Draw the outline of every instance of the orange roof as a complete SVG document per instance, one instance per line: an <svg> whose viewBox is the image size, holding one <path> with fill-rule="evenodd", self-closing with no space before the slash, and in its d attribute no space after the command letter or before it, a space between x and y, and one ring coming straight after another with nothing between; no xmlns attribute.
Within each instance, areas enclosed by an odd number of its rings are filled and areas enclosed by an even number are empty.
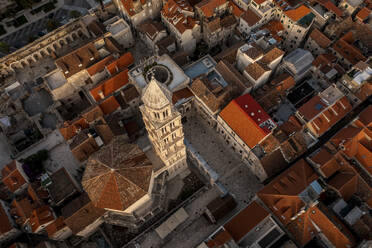
<svg viewBox="0 0 372 248"><path fill-rule="evenodd" d="M220 6L226 3L228 1L224 0L204 0L195 5L195 7L200 8L203 13L205 17L209 18L213 16L215 10Z"/></svg>
<svg viewBox="0 0 372 248"><path fill-rule="evenodd" d="M3 207L1 203L0 206L0 224L1 222L0 229L0 236L12 230L13 228L10 218L9 218L7 213L5 209Z"/></svg>
<svg viewBox="0 0 372 248"><path fill-rule="evenodd" d="M282 40L282 38L278 34L284 30L284 28L281 22L277 20L272 20L270 21L261 27L261 30L265 29L269 30L270 33L273 38L279 42L283 41Z"/></svg>
<svg viewBox="0 0 372 248"><path fill-rule="evenodd" d="M109 71L111 75L113 75L119 72L124 70L128 67L134 63L134 59L131 53L129 52L128 52L124 54L119 58L106 66L107 70Z"/></svg>
<svg viewBox="0 0 372 248"><path fill-rule="evenodd" d="M114 58L111 54L110 56L106 57L93 65L88 68L87 67L87 72L88 72L90 76L92 76L99 72L103 71L106 65L111 62Z"/></svg>
<svg viewBox="0 0 372 248"><path fill-rule="evenodd" d="M327 150L328 149L322 148L318 153L309 158L310 159L315 163L319 165L320 166L320 170L324 175L327 179L328 178L338 171L341 168L339 163L336 159L336 157Z"/></svg>
<svg viewBox="0 0 372 248"><path fill-rule="evenodd" d="M241 16L242 14L243 16L244 10L240 9L234 2L230 1L229 3L232 8L232 12L233 14L236 18L240 18Z"/></svg>
<svg viewBox="0 0 372 248"><path fill-rule="evenodd" d="M312 12L311 11L308 7L304 6L306 5L302 5L296 9L294 9L288 10L284 12L286 16L287 16L295 22L299 21L302 18Z"/></svg>
<svg viewBox="0 0 372 248"><path fill-rule="evenodd" d="M352 107L346 96L344 96L334 104L330 107L326 109L321 111L322 113L312 120L311 121L311 122L307 124L313 127L313 132L315 132L319 137L323 134L331 127L340 120L348 113L352 110Z"/></svg>
<svg viewBox="0 0 372 248"><path fill-rule="evenodd" d="M241 211L236 215L228 222L224 226L224 227L234 239L238 243L254 228L269 215L269 212L267 211L255 201L251 202L246 208Z"/></svg>
<svg viewBox="0 0 372 248"><path fill-rule="evenodd" d="M49 238L53 237L54 234L59 231L66 227L66 225L62 216L60 216L60 217L56 219L51 223L46 226L46 228L45 228Z"/></svg>
<svg viewBox="0 0 372 248"><path fill-rule="evenodd" d="M33 211L31 216L30 217L30 224L33 232L34 232L41 226L54 220L55 219L53 214L49 206L48 205L44 205L44 206L38 208L34 210Z"/></svg>
<svg viewBox="0 0 372 248"><path fill-rule="evenodd" d="M363 20L367 19L371 12L371 10L366 7L365 7L359 11L356 16L356 18L357 18L362 21L365 21Z"/></svg>
<svg viewBox="0 0 372 248"><path fill-rule="evenodd" d="M300 198L299 194L309 186L314 181L318 179L318 177L309 164L302 159L296 163L277 177L256 194L263 201L282 222L286 225L290 222L292 217L304 206L304 202Z"/></svg>
<svg viewBox="0 0 372 248"><path fill-rule="evenodd" d="M314 28L310 35L311 39L313 39L319 46L323 48L327 48L330 45L331 41L332 40L329 40L327 36L326 36L320 31L316 28Z"/></svg>
<svg viewBox="0 0 372 248"><path fill-rule="evenodd" d="M113 96L112 96L106 99L102 102L101 101L100 105L99 105L105 115L110 114L119 108L120 106L115 97Z"/></svg>
<svg viewBox="0 0 372 248"><path fill-rule="evenodd" d="M253 11L249 9L240 17L251 27L258 23L261 19L261 17L259 16Z"/></svg>
<svg viewBox="0 0 372 248"><path fill-rule="evenodd" d="M274 126L275 124L271 119L258 103L252 98L250 94L247 94L233 100L221 111L219 115L234 132L251 148L255 146L267 136L271 131L269 127L263 124L267 122L271 122Z"/></svg>
<svg viewBox="0 0 372 248"><path fill-rule="evenodd" d="M183 99L186 99L190 97L194 96L192 92L187 88L185 88L180 90L179 90L173 93L172 98L172 100L173 104L174 104Z"/></svg>
<svg viewBox="0 0 372 248"><path fill-rule="evenodd" d="M17 163L14 159L10 164L6 165L2 170L2 181L7 187L13 193L23 186L23 185L27 183L26 179L23 176L16 166Z"/></svg>
<svg viewBox="0 0 372 248"><path fill-rule="evenodd" d="M344 58L354 65L358 63L360 61L365 61L366 59L360 51L360 50L351 44L352 43L354 42L354 38L352 33L350 30L350 32L346 34L333 45L332 48Z"/></svg>
<svg viewBox="0 0 372 248"><path fill-rule="evenodd" d="M133 16L137 13L134 11L133 0L121 0L121 2L122 4L129 16Z"/></svg>
<svg viewBox="0 0 372 248"><path fill-rule="evenodd" d="M89 125L85 118L79 118L70 124L67 122L63 125L65 126L59 129L61 133L65 140L69 140L74 137L77 133L79 129L85 129L89 127Z"/></svg>
<svg viewBox="0 0 372 248"><path fill-rule="evenodd" d="M221 247L232 239L232 238L228 231L224 230L225 229L220 229L211 239L206 242L207 247L212 248L217 248Z"/></svg>
<svg viewBox="0 0 372 248"><path fill-rule="evenodd" d="M100 102L101 98L99 94L101 92L103 93L104 97L106 97L127 84L129 82L128 73L128 69L125 69L119 73L104 82L100 84L96 87L94 89L90 90L90 92L95 101Z"/></svg>

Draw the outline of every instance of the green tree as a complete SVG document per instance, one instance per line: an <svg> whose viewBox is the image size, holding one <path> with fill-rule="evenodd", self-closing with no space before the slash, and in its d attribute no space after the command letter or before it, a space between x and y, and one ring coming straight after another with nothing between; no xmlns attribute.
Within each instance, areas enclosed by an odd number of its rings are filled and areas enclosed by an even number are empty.
<svg viewBox="0 0 372 248"><path fill-rule="evenodd" d="M27 164L32 171L33 172L36 174L38 174L44 171L43 162L49 158L49 152L46 150L41 150L34 154L33 154L26 158L20 161L23 163Z"/></svg>
<svg viewBox="0 0 372 248"><path fill-rule="evenodd" d="M10 47L7 43L1 42L0 43L0 52L4 53L8 53L10 48Z"/></svg>
<svg viewBox="0 0 372 248"><path fill-rule="evenodd" d="M81 16L81 13L79 11L73 10L71 12L70 10L69 16L72 18L77 18Z"/></svg>
<svg viewBox="0 0 372 248"><path fill-rule="evenodd" d="M57 28L60 24L56 19L49 19L46 25L46 27L48 31L49 32L50 32Z"/></svg>

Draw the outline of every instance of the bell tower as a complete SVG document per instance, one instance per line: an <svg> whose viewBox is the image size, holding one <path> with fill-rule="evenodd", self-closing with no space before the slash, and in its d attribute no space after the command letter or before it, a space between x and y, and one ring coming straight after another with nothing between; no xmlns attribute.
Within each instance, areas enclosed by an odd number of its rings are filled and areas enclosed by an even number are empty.
<svg viewBox="0 0 372 248"><path fill-rule="evenodd" d="M158 175L164 171L167 170L169 174L168 180L183 172L188 172L188 169L186 159L186 148L184 142L184 135L181 120L181 115L175 108L172 103L172 94L165 85L156 80L153 75L148 85L143 89L142 96L142 100L144 104L139 107L148 133L149 138L157 154L166 166L155 173Z"/></svg>

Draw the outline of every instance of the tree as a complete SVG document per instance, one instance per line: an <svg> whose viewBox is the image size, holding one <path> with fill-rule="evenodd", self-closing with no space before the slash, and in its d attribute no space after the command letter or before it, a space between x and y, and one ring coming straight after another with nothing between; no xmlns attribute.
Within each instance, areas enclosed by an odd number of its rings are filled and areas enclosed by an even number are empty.
<svg viewBox="0 0 372 248"><path fill-rule="evenodd" d="M8 53L10 48L10 47L7 43L1 42L0 43L0 52L4 53Z"/></svg>
<svg viewBox="0 0 372 248"><path fill-rule="evenodd" d="M77 18L81 16L81 13L79 11L73 10L71 12L70 10L69 16L72 18Z"/></svg>
<svg viewBox="0 0 372 248"><path fill-rule="evenodd" d="M44 171L43 162L46 161L49 157L49 152L46 150L41 150L34 154L33 154L22 160L20 161L25 164L26 164L35 175L37 175Z"/></svg>

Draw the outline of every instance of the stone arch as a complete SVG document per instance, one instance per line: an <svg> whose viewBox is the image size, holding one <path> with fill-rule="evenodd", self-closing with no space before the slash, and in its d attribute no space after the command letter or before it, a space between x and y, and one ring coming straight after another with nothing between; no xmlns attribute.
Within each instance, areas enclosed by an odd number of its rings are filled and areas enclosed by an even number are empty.
<svg viewBox="0 0 372 248"><path fill-rule="evenodd" d="M54 51L58 49L58 47L56 43L53 43L52 45L54 49Z"/></svg>
<svg viewBox="0 0 372 248"><path fill-rule="evenodd" d="M47 55L46 51L45 50L41 50L40 53L41 57L46 57Z"/></svg>
<svg viewBox="0 0 372 248"><path fill-rule="evenodd" d="M26 67L28 65L26 61L24 60L22 60L21 63L22 67Z"/></svg>
<svg viewBox="0 0 372 248"><path fill-rule="evenodd" d="M59 44L61 47L65 45L65 43L63 39L61 39L57 42L59 42Z"/></svg>
<svg viewBox="0 0 372 248"><path fill-rule="evenodd" d="M72 41L72 38L69 36L66 37L66 42L69 43L73 42Z"/></svg>
<svg viewBox="0 0 372 248"><path fill-rule="evenodd" d="M71 34L71 38L74 40L78 39L78 34L77 36L76 32L74 32Z"/></svg>
<svg viewBox="0 0 372 248"><path fill-rule="evenodd" d="M27 57L27 62L29 65L33 63L32 58L30 56L28 59Z"/></svg>
<svg viewBox="0 0 372 248"><path fill-rule="evenodd" d="M39 60L39 58L38 54L34 54L33 57L34 60L37 61Z"/></svg>
<svg viewBox="0 0 372 248"><path fill-rule="evenodd" d="M53 50L52 48L48 46L46 49L48 54L50 54L54 51Z"/></svg>
<svg viewBox="0 0 372 248"><path fill-rule="evenodd" d="M77 33L79 37L83 37L84 35L82 31L80 30L79 29Z"/></svg>

